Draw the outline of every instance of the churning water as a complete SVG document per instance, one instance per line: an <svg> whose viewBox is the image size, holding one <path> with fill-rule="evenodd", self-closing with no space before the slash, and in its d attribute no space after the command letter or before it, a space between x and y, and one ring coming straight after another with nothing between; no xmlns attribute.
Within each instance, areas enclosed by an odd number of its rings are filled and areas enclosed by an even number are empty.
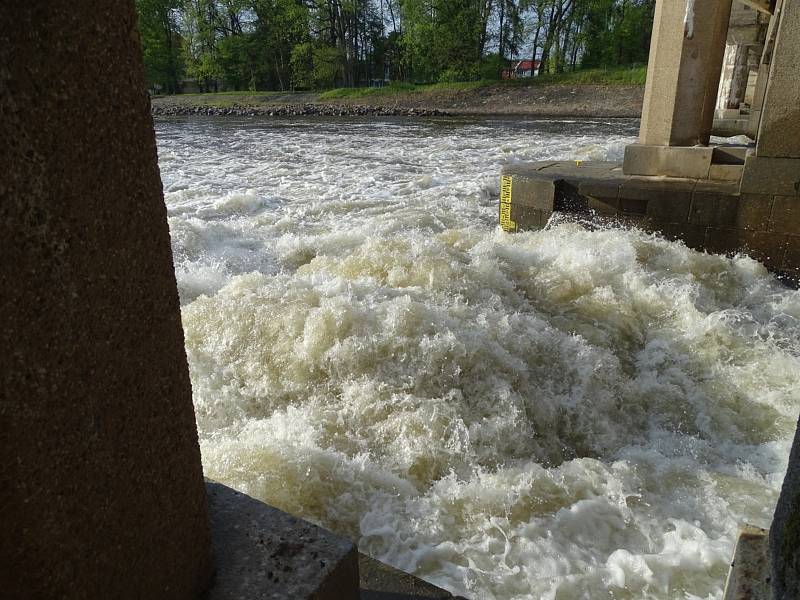
<svg viewBox="0 0 800 600"><path fill-rule="evenodd" d="M796 387L800 364L800 294L784 288L751 259L706 255L640 232L563 223L540 232L507 235L496 227L499 170L504 163L547 158L617 159L636 131L636 122L496 122L201 119L158 121L158 139L204 465L209 476L356 539L362 551L473 599L572 598L719 598L739 524L768 525L781 482L800 399Z"/></svg>

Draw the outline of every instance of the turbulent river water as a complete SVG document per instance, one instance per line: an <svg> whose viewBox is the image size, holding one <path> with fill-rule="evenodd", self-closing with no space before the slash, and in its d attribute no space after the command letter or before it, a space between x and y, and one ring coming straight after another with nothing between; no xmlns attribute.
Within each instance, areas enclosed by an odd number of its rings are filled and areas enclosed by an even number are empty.
<svg viewBox="0 0 800 600"><path fill-rule="evenodd" d="M632 121L556 121L506 122L431 120L246 120L209 118L157 120L157 133L205 474L352 538L362 551L474 600L540 598L719 598L740 523L768 526L779 490L800 402L800 295L782 286L754 260L707 255L635 230L554 222L544 231L507 235L496 227L499 171L505 163L548 158L618 159L639 125Z"/></svg>

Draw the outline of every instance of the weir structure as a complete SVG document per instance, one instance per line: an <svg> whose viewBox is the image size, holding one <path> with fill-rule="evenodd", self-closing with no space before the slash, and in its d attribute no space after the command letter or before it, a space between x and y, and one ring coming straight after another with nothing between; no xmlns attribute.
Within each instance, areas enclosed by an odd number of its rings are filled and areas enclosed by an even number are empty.
<svg viewBox="0 0 800 600"><path fill-rule="evenodd" d="M30 0L0 4L0 315L0 519L0 597L20 599L251 599L378 600L412 598L453 598L448 592L357 553L355 543L203 477L174 268L133 0L120 2Z"/></svg>
<svg viewBox="0 0 800 600"><path fill-rule="evenodd" d="M800 1L788 0L657 0L639 140L626 148L623 163L542 162L507 166L501 175L500 224L508 232L544 227L554 212L579 213L618 221L685 242L690 247L715 253L747 253L784 278L800 280ZM750 136L725 139L711 137L714 132L726 136Z"/></svg>

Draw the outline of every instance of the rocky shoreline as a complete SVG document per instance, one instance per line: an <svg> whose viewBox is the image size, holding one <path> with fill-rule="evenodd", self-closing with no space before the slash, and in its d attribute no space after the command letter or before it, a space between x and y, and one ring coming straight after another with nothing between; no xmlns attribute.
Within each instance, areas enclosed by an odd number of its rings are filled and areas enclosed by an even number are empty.
<svg viewBox="0 0 800 600"><path fill-rule="evenodd" d="M243 117L266 116L271 117L294 116L326 116L330 117L341 116L349 117L354 116L382 117L389 116L414 116L418 117L441 116L450 116L449 112L444 110L377 106L328 104L306 103L307 104L257 107L239 106L225 107L209 106L175 105L166 106L152 105L152 114L156 116L239 116Z"/></svg>

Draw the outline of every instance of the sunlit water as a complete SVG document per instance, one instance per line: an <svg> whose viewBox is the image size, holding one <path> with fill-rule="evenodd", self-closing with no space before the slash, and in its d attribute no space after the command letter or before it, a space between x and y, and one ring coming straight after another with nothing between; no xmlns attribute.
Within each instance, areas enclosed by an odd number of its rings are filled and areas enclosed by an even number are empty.
<svg viewBox="0 0 800 600"><path fill-rule="evenodd" d="M160 154L206 475L356 539L362 551L471 598L719 598L739 524L768 525L782 478L799 402L800 300L751 259L709 256L637 231L552 224L546 231L509 235L496 228L499 168L505 163L548 158L618 159L636 131L636 122L604 122L288 121L206 119L157 122Z"/></svg>

